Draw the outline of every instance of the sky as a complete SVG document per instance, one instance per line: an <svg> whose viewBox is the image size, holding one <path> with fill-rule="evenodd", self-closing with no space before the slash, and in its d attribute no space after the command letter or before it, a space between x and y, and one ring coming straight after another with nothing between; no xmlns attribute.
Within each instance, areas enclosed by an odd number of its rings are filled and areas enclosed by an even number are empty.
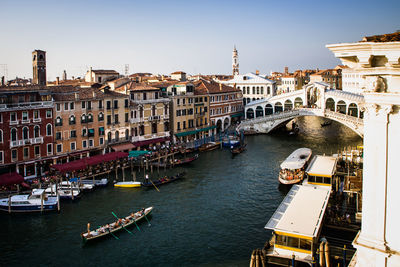
<svg viewBox="0 0 400 267"><path fill-rule="evenodd" d="M297 0L231 1L187 0L177 1L171 0L161 1L155 0L139 1L118 0L106 1L98 0L40 1L0 0L0 76L7 74L8 80L17 77L32 78L32 51L36 49L45 50L47 54L47 80L55 80L65 69L68 76L82 77L90 67L94 69L113 69L124 75L125 64L129 64L129 73L146 72L157 74L167 74L179 70L192 74L232 74L232 51L235 44L238 50L240 73L259 71L266 74L272 71L282 71L287 65L290 72L299 69L332 68L340 63L324 45L328 44L360 41L365 36L395 32L400 29L400 0L349 0L323 1Z"/></svg>

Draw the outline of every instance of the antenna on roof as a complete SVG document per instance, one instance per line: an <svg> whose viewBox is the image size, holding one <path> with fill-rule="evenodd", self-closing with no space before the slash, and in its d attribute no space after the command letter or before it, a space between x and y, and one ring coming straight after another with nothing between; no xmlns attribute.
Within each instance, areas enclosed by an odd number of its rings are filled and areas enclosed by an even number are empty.
<svg viewBox="0 0 400 267"><path fill-rule="evenodd" d="M0 64L0 77L3 76L5 77L5 80L8 80L8 68L7 64Z"/></svg>
<svg viewBox="0 0 400 267"><path fill-rule="evenodd" d="M125 77L128 77L129 73L129 64L125 64Z"/></svg>

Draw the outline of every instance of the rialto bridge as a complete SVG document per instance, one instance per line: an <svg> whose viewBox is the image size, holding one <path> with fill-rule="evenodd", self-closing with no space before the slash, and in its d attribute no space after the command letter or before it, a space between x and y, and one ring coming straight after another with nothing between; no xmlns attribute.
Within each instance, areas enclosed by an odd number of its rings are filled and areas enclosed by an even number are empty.
<svg viewBox="0 0 400 267"><path fill-rule="evenodd" d="M339 90L330 89L328 84L322 83L314 83L306 86L301 90L282 94L265 99L251 102L245 106L245 114L246 120L242 121L236 130L245 130L262 133L267 133L297 117L304 116L318 116L327 118L341 123L348 127L363 138L363 110L364 96Z"/></svg>

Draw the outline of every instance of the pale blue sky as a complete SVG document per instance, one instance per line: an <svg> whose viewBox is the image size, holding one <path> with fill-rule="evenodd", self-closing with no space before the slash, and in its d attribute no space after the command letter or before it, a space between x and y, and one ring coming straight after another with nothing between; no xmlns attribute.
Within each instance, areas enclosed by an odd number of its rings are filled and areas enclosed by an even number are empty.
<svg viewBox="0 0 400 267"><path fill-rule="evenodd" d="M23 77L32 77L31 52L36 49L47 50L47 68L48 80L54 80L65 69L69 76L82 76L90 66L94 68L113 69L123 73L125 64L130 64L130 72L147 72L168 74L177 70L183 70L190 74L231 74L231 59L233 44L237 45L241 74L259 69L263 74L272 71L283 71L284 66L288 66L290 70L309 68L325 68L334 67L339 62L324 45L331 43L360 41L363 36L393 32L400 29L400 1L339 0L333 1L286 0L274 1L188 1L125 1L121 0L107 1L95 0L85 1L39 1L0 0L0 64L6 64L8 68L8 78ZM4 68L0 65L0 76Z"/></svg>

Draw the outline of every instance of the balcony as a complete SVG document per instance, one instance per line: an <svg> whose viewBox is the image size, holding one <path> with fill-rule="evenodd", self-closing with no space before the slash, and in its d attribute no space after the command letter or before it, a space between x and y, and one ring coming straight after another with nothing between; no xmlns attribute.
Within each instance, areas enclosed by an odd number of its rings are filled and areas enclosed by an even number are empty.
<svg viewBox="0 0 400 267"><path fill-rule="evenodd" d="M170 133L168 132L159 132L155 134L149 134L140 136L136 136L132 137L132 142L142 141L152 139L165 137L169 137L170 135Z"/></svg>
<svg viewBox="0 0 400 267"><path fill-rule="evenodd" d="M159 99L155 99L139 100L131 100L133 103L138 104L145 104L162 103L169 103L170 101L170 99L166 98L163 98Z"/></svg>
<svg viewBox="0 0 400 267"><path fill-rule="evenodd" d="M131 124L136 123L144 122L144 118L143 117L141 118L132 118L130 119L130 123L133 123Z"/></svg>
<svg viewBox="0 0 400 267"><path fill-rule="evenodd" d="M31 138L22 140L10 141L10 148L12 148L22 146L34 144L42 144L43 142L43 137L37 137L35 138Z"/></svg>
<svg viewBox="0 0 400 267"><path fill-rule="evenodd" d="M151 121L161 120L160 119L160 115L153 115L155 116L150 116L148 120Z"/></svg>
<svg viewBox="0 0 400 267"><path fill-rule="evenodd" d="M29 124L31 122L30 119L25 119L27 120L22 120L21 123L24 124Z"/></svg>
<svg viewBox="0 0 400 267"><path fill-rule="evenodd" d="M194 117L197 118L204 116L206 114L203 110L203 112L196 113Z"/></svg>
<svg viewBox="0 0 400 267"><path fill-rule="evenodd" d="M11 104L0 104L0 111L9 110L26 110L42 108L53 108L54 104L52 101L42 101L40 102L27 102Z"/></svg>
<svg viewBox="0 0 400 267"><path fill-rule="evenodd" d="M36 123L37 122L41 122L41 118L33 118L33 122Z"/></svg>

